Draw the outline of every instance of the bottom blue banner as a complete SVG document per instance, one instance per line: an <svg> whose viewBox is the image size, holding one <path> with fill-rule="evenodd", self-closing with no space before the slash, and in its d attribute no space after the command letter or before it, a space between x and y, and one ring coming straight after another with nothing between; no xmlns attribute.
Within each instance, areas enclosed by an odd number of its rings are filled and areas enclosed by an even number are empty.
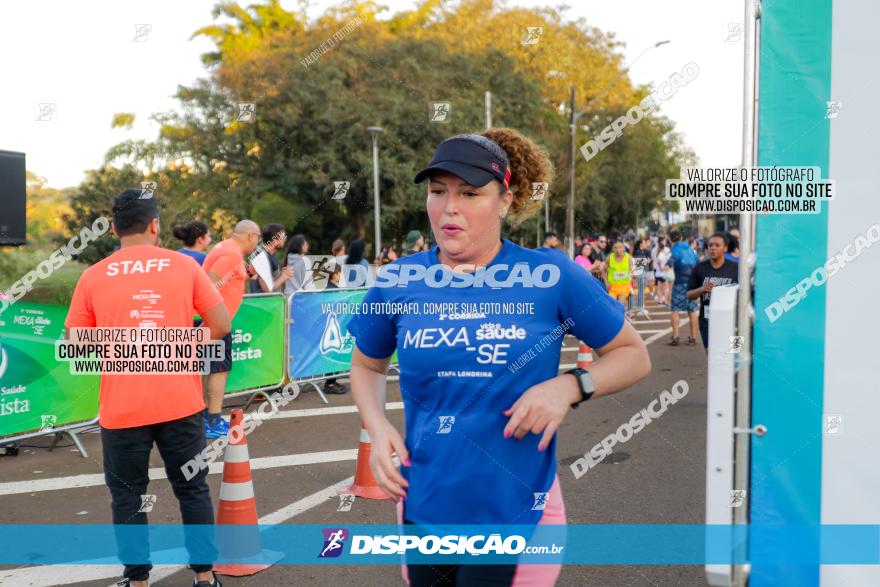
<svg viewBox="0 0 880 587"><path fill-rule="evenodd" d="M202 563L231 564L401 564L471 564L683 565L765 563L806 565L825 564L880 564L880 525L775 526L633 525L446 526L435 527L384 525L325 526L321 525L214 526L154 525L10 525L0 526L0 565L65 564L179 564Z"/></svg>

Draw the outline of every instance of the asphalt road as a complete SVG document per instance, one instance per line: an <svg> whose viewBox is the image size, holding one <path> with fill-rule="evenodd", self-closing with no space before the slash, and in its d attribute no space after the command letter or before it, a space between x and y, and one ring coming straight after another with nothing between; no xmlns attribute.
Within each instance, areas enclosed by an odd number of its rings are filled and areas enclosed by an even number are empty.
<svg viewBox="0 0 880 587"><path fill-rule="evenodd" d="M629 390L588 404L569 414L558 435L559 473L569 524L700 524L704 515L706 359L702 346L667 347L668 311L650 306L650 321L641 316L634 322L648 344L654 368L650 376ZM274 523L339 525L369 523L394 524L395 516L392 502L356 499L350 512L341 512L334 487L354 474L360 424L350 394L329 396L331 408L350 408L333 414L314 392L306 392L286 407L283 415L267 421L248 437L258 511ZM0 458L0 524L46 523L69 524L111 523L108 492L102 481L100 435L88 433L81 435L90 457L83 460L70 445L50 453L44 448L25 448L19 457ZM224 586L247 586L354 584L360 586L403 585L398 566L284 566L275 566L251 578L223 578ZM659 586L682 587L706 585L702 566L565 566L558 586ZM613 455L577 480L568 465L681 378L688 382L689 394L625 444L616 446ZM116 583L121 567L54 567L0 568L0 584L6 587L71 584L102 587ZM179 523L177 504L166 479L152 481L149 491L158 497L150 518L151 523ZM178 567L156 567L151 583L157 586L191 585L191 573ZM561 367L576 363L577 341L566 337ZM401 402L397 380L388 385L388 402ZM220 473L208 475L215 502L219 493ZM390 420L403 429L403 410L389 410ZM154 451L150 467L162 467L158 453ZM47 438L29 442L47 446Z"/></svg>

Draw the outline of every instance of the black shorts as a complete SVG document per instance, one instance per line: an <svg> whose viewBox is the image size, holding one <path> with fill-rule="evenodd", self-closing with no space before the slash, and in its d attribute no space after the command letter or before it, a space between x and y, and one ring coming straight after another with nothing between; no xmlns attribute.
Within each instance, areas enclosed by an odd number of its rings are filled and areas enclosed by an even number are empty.
<svg viewBox="0 0 880 587"><path fill-rule="evenodd" d="M410 587L508 587L513 584L514 577L517 569L517 565L449 565L407 564L407 572ZM404 524L413 524L409 520L404 520Z"/></svg>
<svg viewBox="0 0 880 587"><path fill-rule="evenodd" d="M709 326L709 321L704 318L700 318L698 322L699 329L701 336L703 342L704 348L708 348Z"/></svg>
<svg viewBox="0 0 880 587"><path fill-rule="evenodd" d="M232 340L231 333L229 333L223 337L224 347L224 356L222 360L218 361L211 361L209 365L209 373L230 372L232 368ZM195 320L193 327L198 328L202 324L202 320Z"/></svg>

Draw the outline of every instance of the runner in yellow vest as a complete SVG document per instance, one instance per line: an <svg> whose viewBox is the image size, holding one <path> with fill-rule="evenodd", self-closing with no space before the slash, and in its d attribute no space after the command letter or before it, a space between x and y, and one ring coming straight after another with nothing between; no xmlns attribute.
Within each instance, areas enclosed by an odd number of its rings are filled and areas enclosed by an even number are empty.
<svg viewBox="0 0 880 587"><path fill-rule="evenodd" d="M620 302L626 307L628 299L631 293L632 264L631 257L625 250L624 242L620 241L616 241L613 247L613 253L608 259L608 264L607 281L609 288L609 294Z"/></svg>

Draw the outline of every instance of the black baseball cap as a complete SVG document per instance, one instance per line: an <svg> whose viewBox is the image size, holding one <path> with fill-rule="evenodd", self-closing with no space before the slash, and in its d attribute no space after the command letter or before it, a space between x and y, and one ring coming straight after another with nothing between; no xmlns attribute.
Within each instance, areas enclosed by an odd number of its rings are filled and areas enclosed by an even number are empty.
<svg viewBox="0 0 880 587"><path fill-rule="evenodd" d="M112 209L113 215L125 211L131 211L136 210L143 213L158 213L158 205L156 200L152 191L145 189L127 189L115 197Z"/></svg>
<svg viewBox="0 0 880 587"><path fill-rule="evenodd" d="M459 177L472 186L481 187L495 179L509 188L510 174L509 162L505 152L497 143L481 135L470 134L455 136L445 140L437 148L428 167L418 172L414 179L414 183L420 183L436 171L446 171Z"/></svg>
<svg viewBox="0 0 880 587"><path fill-rule="evenodd" d="M112 213L113 224L120 236L124 236L137 232L143 232L152 219L159 217L159 211L158 204L152 191L144 189L127 189L118 195L113 202Z"/></svg>

